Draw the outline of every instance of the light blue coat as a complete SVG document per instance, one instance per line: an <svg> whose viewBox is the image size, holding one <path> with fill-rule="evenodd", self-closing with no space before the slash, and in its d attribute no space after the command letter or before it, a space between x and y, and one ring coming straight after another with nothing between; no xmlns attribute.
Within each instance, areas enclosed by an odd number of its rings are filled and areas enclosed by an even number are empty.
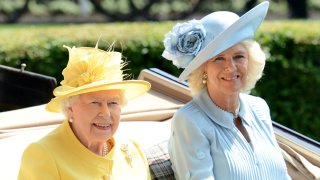
<svg viewBox="0 0 320 180"><path fill-rule="evenodd" d="M245 94L240 94L240 110L239 114L252 142L248 143L241 133L236 127L233 122L233 115L218 108L211 100L206 90L203 90L200 94L187 104L176 112L172 121L172 129L169 144L169 152L172 165L176 178L183 180L187 179L200 180L208 179L225 180L278 180L291 179L287 172L286 166L279 147L275 138L272 126L269 108L265 101L260 98Z"/></svg>

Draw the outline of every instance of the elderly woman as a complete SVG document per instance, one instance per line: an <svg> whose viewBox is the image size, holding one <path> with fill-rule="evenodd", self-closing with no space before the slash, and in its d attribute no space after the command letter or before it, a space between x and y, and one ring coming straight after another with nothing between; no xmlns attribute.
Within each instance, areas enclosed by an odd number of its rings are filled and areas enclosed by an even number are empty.
<svg viewBox="0 0 320 180"><path fill-rule="evenodd" d="M128 101L147 92L150 88L150 84L146 81L134 80L123 80L123 73L121 69L124 63L120 52L105 51L95 48L71 48L67 47L69 51L69 61L66 68L62 72L64 79L59 87L54 90L55 97L45 106L47 110L53 112L62 112L66 115L66 119L63 123L50 133L38 141L31 144L27 147L23 155L19 175L19 179L135 179L139 180L150 179L148 164L144 154L136 143L126 139L115 136L120 120L121 108Z"/></svg>
<svg viewBox="0 0 320 180"><path fill-rule="evenodd" d="M179 78L181 80L188 80L193 95L193 99L175 113L172 122L172 132L169 143L169 153L176 179L212 179L221 180L232 179L243 180L268 179L277 180L290 179L286 166L272 128L272 123L268 106L263 99L248 94L262 75L265 63L265 56L258 43L253 40L254 33L261 23L266 15L269 3L263 2L245 14L240 17L231 12L225 11L214 12L199 20L192 20L188 22L176 25L166 36L164 41L165 49L163 56L173 62L176 66L185 68Z"/></svg>

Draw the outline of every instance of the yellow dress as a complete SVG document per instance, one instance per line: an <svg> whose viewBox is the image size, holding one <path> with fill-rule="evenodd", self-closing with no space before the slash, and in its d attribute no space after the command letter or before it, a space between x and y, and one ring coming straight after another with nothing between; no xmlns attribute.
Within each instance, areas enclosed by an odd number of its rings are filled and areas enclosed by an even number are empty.
<svg viewBox="0 0 320 180"><path fill-rule="evenodd" d="M43 179L47 180L54 179L63 179L70 180L74 179L81 180L107 179L118 180L145 180L150 179L149 167L145 156L139 146L135 142L115 137L113 140L114 141L114 145L110 152L104 158L93 153L80 143L73 133L67 120L64 123L40 140L29 145L23 153L18 179L28 180L37 179Z"/></svg>

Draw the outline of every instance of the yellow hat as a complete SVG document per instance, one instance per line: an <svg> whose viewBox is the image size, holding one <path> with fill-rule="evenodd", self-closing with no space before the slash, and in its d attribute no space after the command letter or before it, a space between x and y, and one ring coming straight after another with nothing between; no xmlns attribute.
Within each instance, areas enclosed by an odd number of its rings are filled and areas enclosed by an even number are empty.
<svg viewBox="0 0 320 180"><path fill-rule="evenodd" d="M67 66L62 72L64 79L60 82L61 86L56 87L53 92L55 96L46 106L46 110L53 112L61 112L61 101L68 97L75 95L102 90L117 89L123 90L125 98L129 100L144 94L149 90L151 86L148 82L140 80L123 80L123 73L122 68L124 65L121 53L113 51L105 51L97 48L83 47L78 48L65 46L69 52L69 60Z"/></svg>

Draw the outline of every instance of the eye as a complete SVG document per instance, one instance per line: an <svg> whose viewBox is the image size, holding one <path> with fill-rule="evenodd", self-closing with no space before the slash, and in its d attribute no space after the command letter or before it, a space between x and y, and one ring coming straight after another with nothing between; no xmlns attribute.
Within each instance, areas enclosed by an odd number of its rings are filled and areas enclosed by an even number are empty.
<svg viewBox="0 0 320 180"><path fill-rule="evenodd" d="M109 102L109 104L118 104L118 102L116 101L113 101Z"/></svg>
<svg viewBox="0 0 320 180"><path fill-rule="evenodd" d="M236 60L242 60L247 58L243 55L237 55L233 58Z"/></svg>
<svg viewBox="0 0 320 180"><path fill-rule="evenodd" d="M212 60L214 61L223 61L225 59L222 57L217 57Z"/></svg>
<svg viewBox="0 0 320 180"><path fill-rule="evenodd" d="M113 99L107 102L109 103L107 104L112 105L119 105L119 100L117 99Z"/></svg>
<svg viewBox="0 0 320 180"><path fill-rule="evenodd" d="M100 105L102 103L98 101L93 101L89 104Z"/></svg>

